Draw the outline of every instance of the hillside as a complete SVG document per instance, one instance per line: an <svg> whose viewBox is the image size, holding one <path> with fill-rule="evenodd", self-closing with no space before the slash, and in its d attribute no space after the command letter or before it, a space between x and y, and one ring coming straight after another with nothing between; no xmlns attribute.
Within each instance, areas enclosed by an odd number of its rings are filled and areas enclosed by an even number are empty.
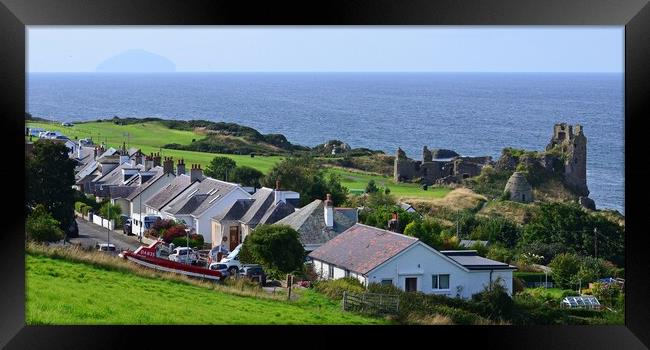
<svg viewBox="0 0 650 350"><path fill-rule="evenodd" d="M224 156L235 160L238 166L249 166L266 173L277 163L282 160L283 156L271 156L257 155L253 158L248 155L204 152L164 148L169 144L189 145L206 136L201 130L187 129L187 124L180 124L176 121L164 121L154 118L138 119L137 123L127 119L120 119L120 124L109 121L78 123L71 127L63 127L59 123L47 122L27 122L28 127L39 128L60 132L72 139L91 137L96 143L105 142L108 146L117 147L121 146L123 142L127 142L129 147L139 147L144 153L159 152L161 156L170 156L175 159L183 158L186 164L200 164L204 169L215 156ZM404 183L395 183L390 177L371 172L366 172L348 168L335 167L326 169L328 173L341 176L341 183L353 192L362 192L370 180L375 180L378 186L388 187L397 198L417 198L426 199L443 197L451 190L445 187L431 188L427 191L423 191L418 184ZM218 137L242 137L221 135Z"/></svg>
<svg viewBox="0 0 650 350"><path fill-rule="evenodd" d="M299 300L289 302L270 298L229 294L203 285L158 277L144 277L126 272L38 254L31 251L26 258L26 321L28 325L58 324L64 325L115 324L123 325L154 324L370 324L385 324L387 320L365 317L341 311L340 305L311 290L297 291Z"/></svg>

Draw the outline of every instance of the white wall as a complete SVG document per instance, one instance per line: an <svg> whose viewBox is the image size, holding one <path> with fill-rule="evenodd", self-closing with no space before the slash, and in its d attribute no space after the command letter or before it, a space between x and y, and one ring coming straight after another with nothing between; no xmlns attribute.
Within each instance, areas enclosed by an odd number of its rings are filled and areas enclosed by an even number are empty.
<svg viewBox="0 0 650 350"><path fill-rule="evenodd" d="M215 201L211 207L202 213L199 217L195 217L195 230L204 237L204 242L208 243L212 243L212 235L211 218L215 216L230 207L233 203L239 199L247 199L252 197L247 192L240 188L236 188L223 197Z"/></svg>
<svg viewBox="0 0 650 350"><path fill-rule="evenodd" d="M114 228L114 220L109 220L111 221L102 218L98 215L93 215L93 220L92 220L94 224L101 226L104 228L108 228L111 230L115 229Z"/></svg>
<svg viewBox="0 0 650 350"><path fill-rule="evenodd" d="M130 217L134 218L136 213L139 214L143 212L147 213L145 204L150 198L164 187L168 185L175 177L174 175L168 173L164 175L134 198L130 203ZM134 225L132 232L135 234L140 234L144 232L144 228L139 227Z"/></svg>
<svg viewBox="0 0 650 350"><path fill-rule="evenodd" d="M406 278L413 277L417 279L417 290L429 294L436 294L454 297L460 292L460 297L470 298L472 294L480 292L488 285L490 278L490 270L472 271L467 271L451 261L446 257L431 250L422 243L417 243L400 255L364 276L359 276L351 271L350 276L358 279L363 283L381 283L382 279L393 279L393 284L401 289L405 288ZM512 271L505 271L501 270L492 272L492 281L501 276L510 295L512 295ZM444 290L432 288L432 275L449 274L449 288ZM321 278L328 279L328 264L314 259L314 268ZM335 268L335 279L345 277L344 270Z"/></svg>

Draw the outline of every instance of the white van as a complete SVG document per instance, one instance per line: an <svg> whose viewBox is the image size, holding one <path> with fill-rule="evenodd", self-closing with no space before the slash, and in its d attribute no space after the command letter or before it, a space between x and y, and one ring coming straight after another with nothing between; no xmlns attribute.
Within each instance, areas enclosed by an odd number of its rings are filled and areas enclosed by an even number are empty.
<svg viewBox="0 0 650 350"><path fill-rule="evenodd" d="M243 244L239 244L236 248L225 257L221 259L220 263L226 264L230 275L235 275L241 268L241 264L239 260L239 253Z"/></svg>

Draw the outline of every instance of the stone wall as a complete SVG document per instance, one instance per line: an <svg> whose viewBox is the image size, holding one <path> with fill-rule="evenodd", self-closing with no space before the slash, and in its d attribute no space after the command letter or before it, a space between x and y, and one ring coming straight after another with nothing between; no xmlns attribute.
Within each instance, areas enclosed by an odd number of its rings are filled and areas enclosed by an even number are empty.
<svg viewBox="0 0 650 350"><path fill-rule="evenodd" d="M449 150L430 150L424 145L422 161L418 161L408 158L405 153L401 148L397 149L394 165L394 180L398 182L411 181L419 179L422 184L430 185L441 182L438 180L445 179L449 180L452 177L460 179L479 175L483 166L491 163L491 157L487 156L481 157L459 157L456 152ZM449 159L439 160L432 156L435 155L457 155Z"/></svg>

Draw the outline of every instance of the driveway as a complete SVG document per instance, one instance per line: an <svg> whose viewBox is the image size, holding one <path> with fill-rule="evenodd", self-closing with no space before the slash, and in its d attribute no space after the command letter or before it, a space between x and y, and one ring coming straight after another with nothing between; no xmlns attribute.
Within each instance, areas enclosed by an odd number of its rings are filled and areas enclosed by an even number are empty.
<svg viewBox="0 0 650 350"><path fill-rule="evenodd" d="M99 226L82 219L78 218L76 220L78 225L79 233L79 237L70 239L70 242L76 244L80 244L84 246L93 247L98 243L108 243L109 238L108 229ZM110 232L110 243L115 245L118 251L130 249L130 250L134 250L144 243L139 242L136 236L126 236L122 231L112 230Z"/></svg>

